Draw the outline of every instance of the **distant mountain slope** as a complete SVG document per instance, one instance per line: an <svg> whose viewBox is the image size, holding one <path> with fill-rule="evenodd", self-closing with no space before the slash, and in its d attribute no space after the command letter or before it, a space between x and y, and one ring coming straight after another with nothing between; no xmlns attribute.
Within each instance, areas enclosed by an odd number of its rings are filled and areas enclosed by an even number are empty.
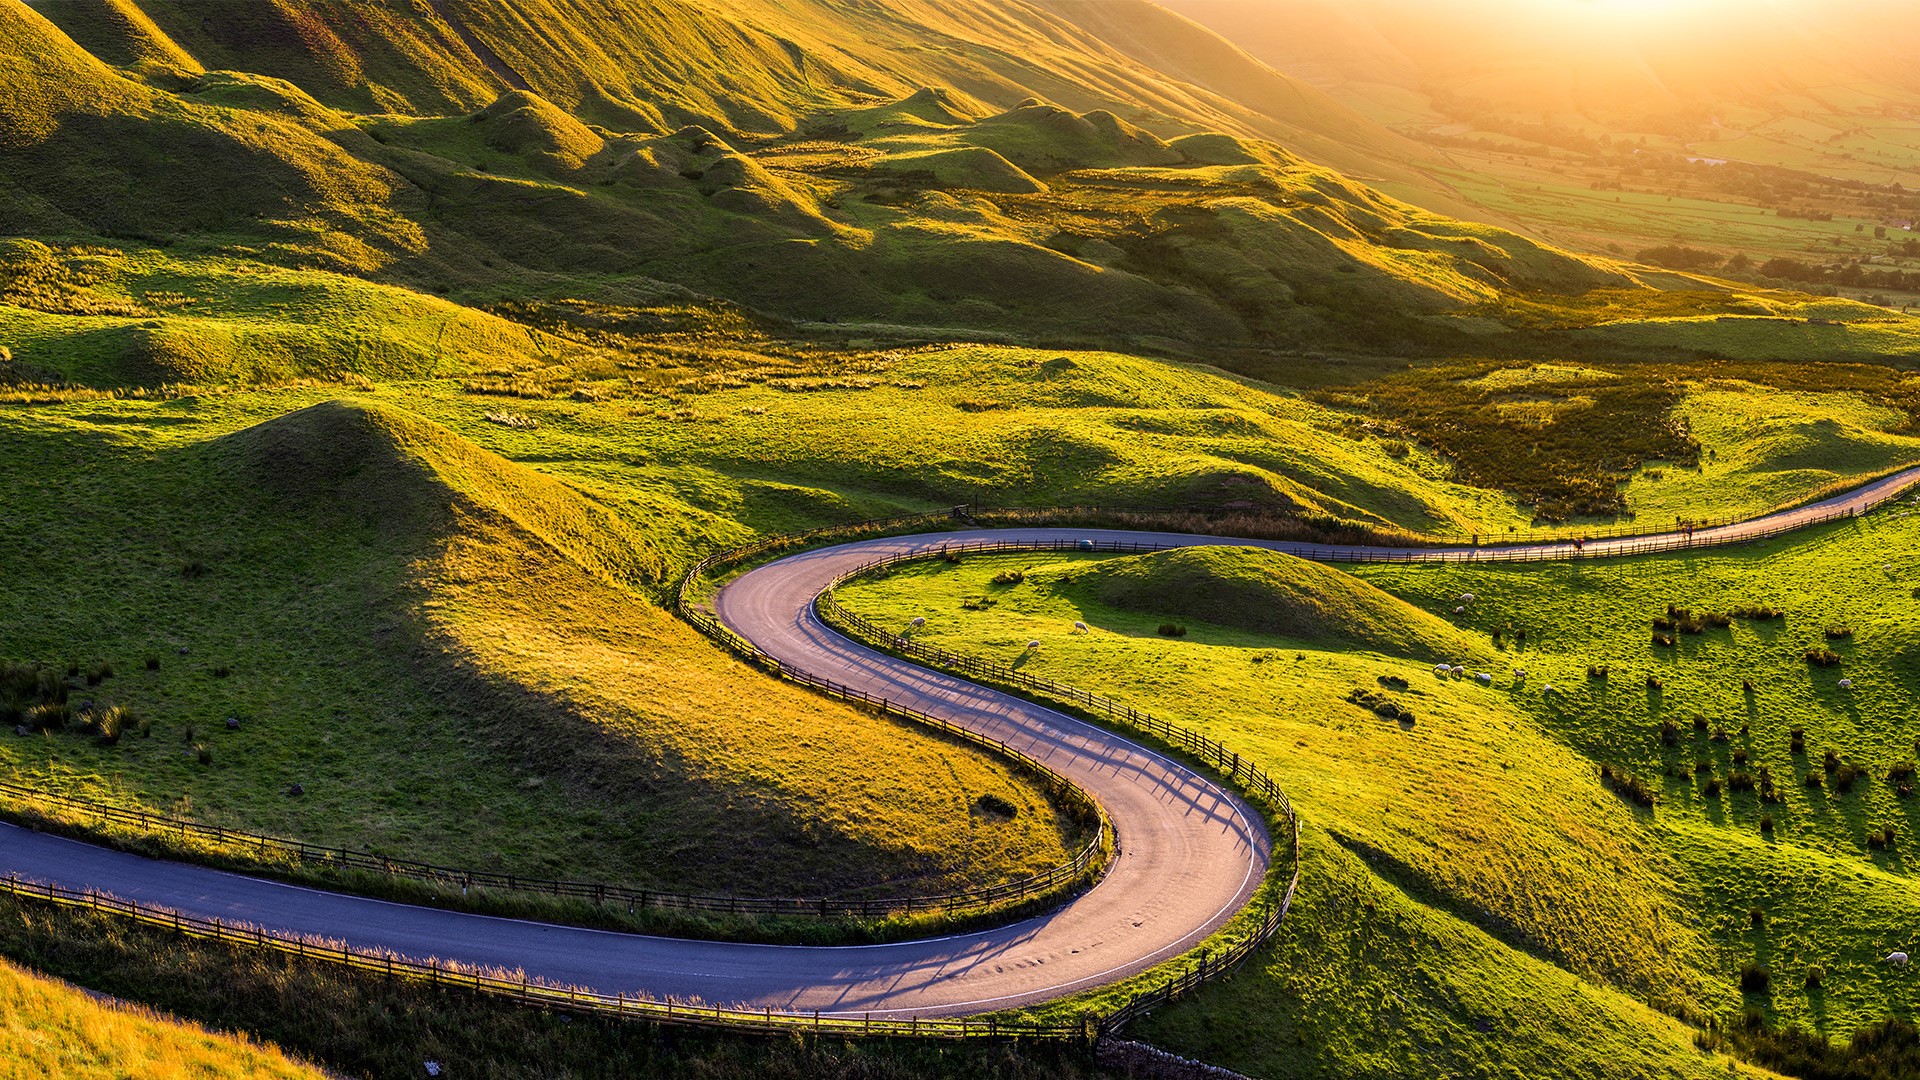
<svg viewBox="0 0 1920 1080"><path fill-rule="evenodd" d="M1346 170L1399 173L1432 153L1262 64L1212 33L1143 0L984 0L963 4L907 0L535 0L433 0L406 14L373 0L269 1L241 4L195 0L32 0L42 13L107 62L191 73L201 69L243 70L285 79L327 104L357 113L390 112L436 115L473 111L508 89L531 90L572 113L615 129L665 131L692 123L735 134L789 132L812 110L865 98L896 98L928 84L954 87L1001 110L1036 95L1079 111L1106 108L1149 127L1224 130L1288 143L1312 159Z"/></svg>

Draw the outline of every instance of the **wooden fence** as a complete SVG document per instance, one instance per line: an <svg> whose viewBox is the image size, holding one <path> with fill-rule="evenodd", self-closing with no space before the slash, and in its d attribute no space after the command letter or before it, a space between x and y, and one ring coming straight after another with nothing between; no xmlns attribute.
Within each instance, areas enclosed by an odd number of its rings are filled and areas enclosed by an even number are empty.
<svg viewBox="0 0 1920 1080"><path fill-rule="evenodd" d="M1090 1038L1097 1029L1090 1024L1036 1025L1003 1022L993 1018L903 1018L867 1013L780 1012L769 1009L743 1009L655 999L641 995L609 994L461 968L438 960L415 961L381 950L362 949L280 933L217 918L201 918L96 892L22 881L12 875L0 882L0 894L90 910L170 930L183 936L281 953L307 960L339 965L382 977L413 980L465 990L534 1007L605 1017L753 1032L952 1039L965 1038L1030 1038L1061 1040Z"/></svg>

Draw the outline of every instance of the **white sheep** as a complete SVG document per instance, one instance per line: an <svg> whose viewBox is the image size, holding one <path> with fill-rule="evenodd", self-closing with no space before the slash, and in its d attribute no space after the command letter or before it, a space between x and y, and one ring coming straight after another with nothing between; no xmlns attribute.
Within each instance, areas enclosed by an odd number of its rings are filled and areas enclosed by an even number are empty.
<svg viewBox="0 0 1920 1080"><path fill-rule="evenodd" d="M1089 629L1086 623L1082 621L1075 621L1073 624L1076 632L1083 633L1089 632Z"/></svg>
<svg viewBox="0 0 1920 1080"><path fill-rule="evenodd" d="M1450 674L1452 669L1450 665L1443 663L1435 666L1434 670L1435 676L1444 677Z"/></svg>
<svg viewBox="0 0 1920 1080"><path fill-rule="evenodd" d="M1845 690L1850 690L1853 684L1851 678L1842 678L1837 684L1840 689Z"/></svg>
<svg viewBox="0 0 1920 1080"><path fill-rule="evenodd" d="M1489 673L1481 672L1474 675L1475 681L1483 685L1491 685L1493 681L1493 676Z"/></svg>
<svg viewBox="0 0 1920 1080"><path fill-rule="evenodd" d="M1543 685L1542 691L1543 695L1548 695L1553 694L1555 690L1552 684L1548 683Z"/></svg>
<svg viewBox="0 0 1920 1080"><path fill-rule="evenodd" d="M1466 610L1464 605L1457 606L1454 610L1454 614L1462 614Z"/></svg>
<svg viewBox="0 0 1920 1080"><path fill-rule="evenodd" d="M1902 951L1894 951L1884 958L1884 962L1893 964L1896 966L1904 967L1908 964L1909 958L1908 954Z"/></svg>
<svg viewBox="0 0 1920 1080"><path fill-rule="evenodd" d="M1041 643L1039 640L1030 640L1027 645L1028 651L1036 650L1040 647Z"/></svg>
<svg viewBox="0 0 1920 1080"><path fill-rule="evenodd" d="M1467 670L1464 666L1457 665L1451 668L1451 673L1454 677L1459 678L1465 677Z"/></svg>
<svg viewBox="0 0 1920 1080"><path fill-rule="evenodd" d="M926 623L926 619L923 617L916 617L911 620L910 625L916 629L923 628Z"/></svg>
<svg viewBox="0 0 1920 1080"><path fill-rule="evenodd" d="M1473 603L1476 599L1476 595L1470 592L1461 594L1458 598L1461 601L1465 603Z"/></svg>
<svg viewBox="0 0 1920 1080"><path fill-rule="evenodd" d="M1513 673L1516 681L1522 681L1526 679L1528 674L1527 670L1522 668L1516 668Z"/></svg>

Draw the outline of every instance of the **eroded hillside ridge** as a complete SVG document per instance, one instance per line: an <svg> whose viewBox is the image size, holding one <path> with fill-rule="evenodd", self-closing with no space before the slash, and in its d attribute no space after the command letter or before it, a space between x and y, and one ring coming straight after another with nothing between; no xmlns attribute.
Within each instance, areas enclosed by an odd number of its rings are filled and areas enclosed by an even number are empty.
<svg viewBox="0 0 1920 1080"><path fill-rule="evenodd" d="M825 1L808 5L812 29L793 12L668 4L644 13L617 4L598 18L562 2L523 12L500 4L440 2L407 17L372 4L48 3L0 6L0 48L10 56L0 111L8 168L0 186L0 230L20 235L207 250L449 293L544 281L537 292L583 287L626 302L682 286L791 318L985 332L1234 344L1350 340L1388 351L1426 351L1472 341L1508 294L1638 287L1630 274L1489 227L1461 223L1394 200L1271 143L1302 123L1344 140L1364 123L1313 94L1270 95L1266 113L1153 68L1099 34L1125 35L1114 17L1004 3L935 12L894 4L828 41L822 29L850 26L852 11ZM955 54L906 44L954 40ZM1281 78L1234 52L1256 77Z"/></svg>

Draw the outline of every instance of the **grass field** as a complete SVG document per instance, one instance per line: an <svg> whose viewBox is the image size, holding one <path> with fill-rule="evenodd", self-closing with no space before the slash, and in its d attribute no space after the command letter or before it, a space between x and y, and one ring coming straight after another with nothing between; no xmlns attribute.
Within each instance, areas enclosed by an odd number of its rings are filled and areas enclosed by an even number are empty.
<svg viewBox="0 0 1920 1080"><path fill-rule="evenodd" d="M1655 1073L1725 1070L1699 1056L1685 1027L1645 1005L1692 1017L1758 1010L1772 1021L1842 1037L1887 1015L1911 1016L1920 996L1880 956L1907 947L1916 904L1906 867L1917 851L1910 804L1887 778L1915 753L1912 651L1915 515L1898 507L1849 524L1725 553L1603 563L1497 568L1361 567L1355 575L1304 567L1283 557L1219 550L1131 558L1011 556L916 566L843 590L842 601L886 626L924 615L923 641L1009 660L1039 639L1021 669L1105 692L1216 737L1270 769L1301 811L1309 849L1299 911L1257 969L1150 1024L1152 1037L1264 1075L1334 1075L1379 1069L1581 1075L1598 1061L1641 1060ZM1647 644L1669 602L1701 611L1771 603L1786 619L1686 635L1674 650ZM1852 627L1839 669L1812 668L1801 656L1832 628ZM1611 790L1599 766L1648 785L1656 801L1650 812ZM1820 760L1828 748L1865 772L1843 793ZM1433 677L1441 659L1491 673L1493 685ZM1765 768L1776 784L1775 803L1731 785ZM1748 965L1766 971L1766 989L1742 992L1739 976ZM1375 715L1381 699L1412 713L1410 722ZM1661 721L1675 723L1674 746L1663 746ZM1023 571L1019 584L993 583L1007 569ZM1805 753L1790 749L1793 728L1804 729ZM1360 1020L1383 1008L1389 1024Z"/></svg>
<svg viewBox="0 0 1920 1080"><path fill-rule="evenodd" d="M86 992L0 960L0 1040L7 1048L0 1060L0 1077L17 1080L57 1076L88 1080L128 1077L177 1078L206 1076L264 1078L320 1078L324 1073L289 1059L277 1050L243 1037L219 1034L149 1011L100 1000Z"/></svg>

